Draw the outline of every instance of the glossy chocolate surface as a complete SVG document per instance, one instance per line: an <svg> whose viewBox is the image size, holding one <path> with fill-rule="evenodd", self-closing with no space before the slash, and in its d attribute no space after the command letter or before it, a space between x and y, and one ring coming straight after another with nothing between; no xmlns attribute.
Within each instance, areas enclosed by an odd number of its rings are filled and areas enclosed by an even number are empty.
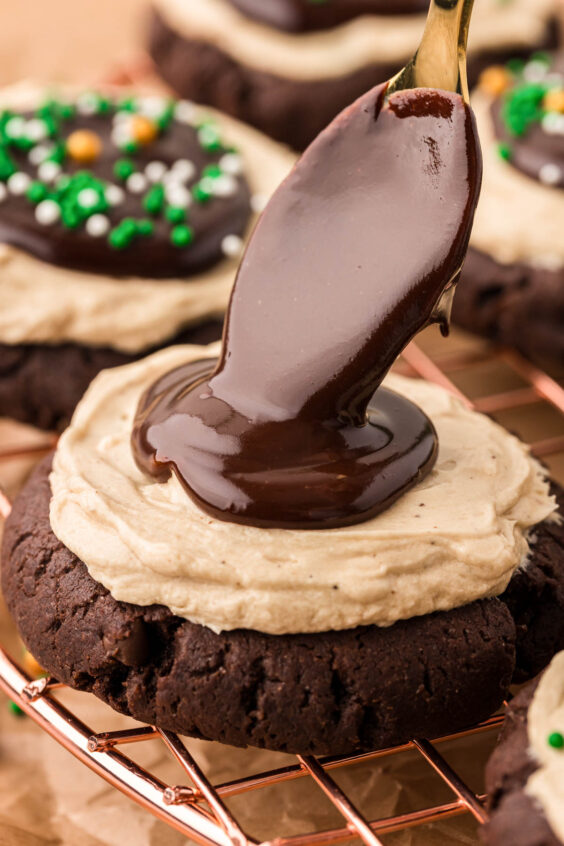
<svg viewBox="0 0 564 846"><path fill-rule="evenodd" d="M197 502L215 517L257 525L308 528L331 527L357 522L379 513L431 469L437 450L433 427L417 407L378 388L388 369L410 339L430 321L448 325L448 302L464 258L481 180L481 159L472 114L459 95L422 89L400 92L385 100L385 86L378 86L342 113L312 144L274 196L260 220L241 263L228 314L221 357L211 377L209 362L199 372L171 373L141 399L131 441L137 462L145 471L163 478L172 468Z"/></svg>
<svg viewBox="0 0 564 846"><path fill-rule="evenodd" d="M137 174L143 177L146 166L153 162L161 163L170 170L176 162L192 162L193 174L180 185L180 193L190 193L201 179L205 168L216 165L227 151L221 144L212 151L206 150L199 141L197 127L173 120L154 140L130 154L119 148L112 137L116 125L115 110L105 114L79 114L58 123L57 143L64 145L71 134L78 130L93 132L101 141L101 155L91 163L77 162L67 155L61 165L61 172L55 180L43 182L52 191L62 177L84 172L108 185L117 186L122 193L122 200L102 211L109 223L110 230L99 238L90 235L84 222L76 226L66 226L60 219L48 225L37 221L35 204L25 195L11 193L9 179L7 195L0 204L0 241L18 247L48 263L89 272L155 278L169 278L189 276L224 259L221 244L226 235L243 235L250 217L250 191L244 175L228 176L231 191L226 196L211 196L201 203L191 197L184 211L185 220L178 221L192 230L194 240L187 246L176 246L171 239L175 224L166 218L166 208L173 203L164 202L158 214L147 213L143 200L154 185L149 179L142 191L130 191L128 180L119 180L114 171L117 161L131 161ZM153 232L150 236L136 237L126 246L115 248L108 239L111 231L126 219L151 221ZM31 163L28 150L7 147L9 154L17 169L35 181L41 178L41 165ZM23 119L28 120L36 116L27 112ZM41 145L52 145L52 140L46 139Z"/></svg>
<svg viewBox="0 0 564 846"><path fill-rule="evenodd" d="M414 14L426 12L428 8L428 0L320 0L258 0L229 0L232 4L249 17L281 30L295 33L327 29L334 27L363 15L393 15Z"/></svg>

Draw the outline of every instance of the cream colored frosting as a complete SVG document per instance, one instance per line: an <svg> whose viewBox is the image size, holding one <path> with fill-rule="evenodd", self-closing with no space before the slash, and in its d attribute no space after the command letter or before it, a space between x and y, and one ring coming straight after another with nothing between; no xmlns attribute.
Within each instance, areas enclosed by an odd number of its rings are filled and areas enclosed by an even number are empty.
<svg viewBox="0 0 564 846"><path fill-rule="evenodd" d="M547 186L523 174L499 156L493 124L490 114L491 98L477 90L472 96L472 106L476 116L483 154L483 185L471 236L471 244L502 263L522 262L549 268L561 267L564 263L564 190Z"/></svg>
<svg viewBox="0 0 564 846"><path fill-rule="evenodd" d="M214 44L241 64L286 78L304 80L343 76L374 62L401 62L411 56L416 48L424 27L425 15L377 16L363 16L331 29L311 33L289 34L247 18L226 0L153 0L155 6L173 28L185 37ZM537 45L544 37L547 20L557 9L557 0L476 0L470 34L470 50L477 51L510 47L525 47Z"/></svg>
<svg viewBox="0 0 564 846"><path fill-rule="evenodd" d="M556 836L564 843L564 750L552 748L547 741L550 734L557 731L564 734L564 652L560 652L553 660L543 675L536 690L528 712L528 735L531 753L540 765L528 780L525 791L540 803L546 818Z"/></svg>
<svg viewBox="0 0 564 846"><path fill-rule="evenodd" d="M61 268L39 260L11 246L0 244L0 342L8 344L73 342L93 346L108 346L124 352L135 353L172 338L181 328L224 313L227 305L237 266L236 259L224 259L208 271L183 279L119 278ZM221 128L225 138L237 147L243 160L246 176L253 194L263 198L269 198L292 167L295 157L289 150L253 129L231 118L207 108L200 113L211 116ZM45 88L26 83L3 91L0 95L0 105L23 109L36 105Z"/></svg>
<svg viewBox="0 0 564 846"><path fill-rule="evenodd" d="M350 628L360 624L390 625L397 620L459 606L475 599L500 594L528 554L527 530L553 513L555 506L540 468L523 444L488 418L470 410L440 386L390 375L388 386L414 399L431 417L438 431L440 448L437 464L425 480L378 517L348 528L308 531L262 529L213 519L194 504L174 475L165 483L156 482L138 470L129 447L132 421L141 393L163 373L187 361L217 354L218 346L168 348L131 365L104 372L94 380L59 443L53 464L50 518L54 534L86 563L92 577L105 585L116 599L143 605L160 602L179 615L218 631L245 627L275 634Z"/></svg>

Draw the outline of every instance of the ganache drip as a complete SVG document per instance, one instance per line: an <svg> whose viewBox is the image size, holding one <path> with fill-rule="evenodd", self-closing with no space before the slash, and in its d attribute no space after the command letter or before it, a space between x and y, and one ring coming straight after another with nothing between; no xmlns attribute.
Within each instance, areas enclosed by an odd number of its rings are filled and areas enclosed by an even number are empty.
<svg viewBox="0 0 564 846"><path fill-rule="evenodd" d="M241 263L229 309L220 361L202 361L166 374L141 398L131 438L136 463L146 472L162 480L173 470L196 503L216 518L252 525L287 528L330 528L363 521L384 510L429 472L437 456L437 437L431 422L413 403L378 386L405 345L427 324L438 321L446 333L450 300L465 255L481 181L481 156L472 112L459 95L428 89L401 91L386 98L386 84L366 94L344 112L314 141L273 197L258 224Z"/></svg>

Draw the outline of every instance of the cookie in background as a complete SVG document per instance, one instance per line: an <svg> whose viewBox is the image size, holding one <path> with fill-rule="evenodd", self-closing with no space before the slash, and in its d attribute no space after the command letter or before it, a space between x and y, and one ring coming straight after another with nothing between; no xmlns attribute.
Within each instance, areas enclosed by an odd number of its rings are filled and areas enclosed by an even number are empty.
<svg viewBox="0 0 564 846"><path fill-rule="evenodd" d="M428 2L419 0L250 0L153 0L148 47L159 73L179 95L217 107L297 149L304 149L338 112L376 84L394 76L413 54L422 34ZM514 55L556 45L558 0L476 0L472 23L469 62L470 85L487 64L503 62Z"/></svg>
<svg viewBox="0 0 564 846"><path fill-rule="evenodd" d="M206 343L219 337L239 255L257 212L291 167L293 155L256 131L218 113L166 97L125 93L112 96L90 90L74 96L49 92L24 83L0 94L0 406L0 414L45 428L63 428L92 378L102 369L129 362L166 345L185 341Z"/></svg>
<svg viewBox="0 0 564 846"><path fill-rule="evenodd" d="M472 99L482 143L484 166L483 188L461 281L454 299L453 320L461 326L503 344L515 347L524 355L543 364L564 364L564 54L535 53L526 61L515 59L505 65L492 66L483 72Z"/></svg>

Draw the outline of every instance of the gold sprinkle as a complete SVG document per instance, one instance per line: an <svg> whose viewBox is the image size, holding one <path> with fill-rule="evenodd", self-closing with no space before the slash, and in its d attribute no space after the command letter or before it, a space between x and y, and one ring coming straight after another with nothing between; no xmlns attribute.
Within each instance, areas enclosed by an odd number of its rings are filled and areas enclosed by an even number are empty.
<svg viewBox="0 0 564 846"><path fill-rule="evenodd" d="M479 86L482 91L492 96L498 97L508 89L512 82L512 77L508 70L504 67L495 65L489 67L482 72L479 79Z"/></svg>
<svg viewBox="0 0 564 846"><path fill-rule="evenodd" d="M546 111L564 113L564 89L555 89L547 91L543 99L543 106Z"/></svg>
<svg viewBox="0 0 564 846"><path fill-rule="evenodd" d="M102 143L99 136L94 132L90 130L76 130L69 135L66 144L66 149L69 156L76 161L84 163L91 162L98 158L102 149Z"/></svg>
<svg viewBox="0 0 564 846"><path fill-rule="evenodd" d="M133 115L130 126L130 131L133 139L138 143L142 145L151 143L157 137L157 127L155 123L145 116L139 115Z"/></svg>

